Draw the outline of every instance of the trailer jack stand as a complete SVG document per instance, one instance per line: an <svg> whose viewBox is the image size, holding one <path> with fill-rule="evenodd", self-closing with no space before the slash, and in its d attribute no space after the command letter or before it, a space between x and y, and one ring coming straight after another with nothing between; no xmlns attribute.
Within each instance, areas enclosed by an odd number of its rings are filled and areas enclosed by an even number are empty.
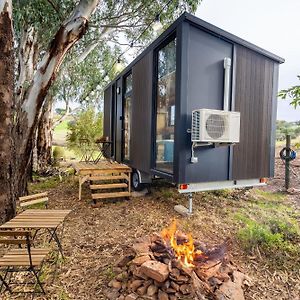
<svg viewBox="0 0 300 300"><path fill-rule="evenodd" d="M189 215L192 215L193 205L193 194L191 193L190 192L188 196L189 202L189 206L188 211Z"/></svg>
<svg viewBox="0 0 300 300"><path fill-rule="evenodd" d="M175 211L184 216L190 216L192 215L193 199L193 195L194 194L190 193L188 195L188 208L182 205L175 205L174 210L175 208Z"/></svg>

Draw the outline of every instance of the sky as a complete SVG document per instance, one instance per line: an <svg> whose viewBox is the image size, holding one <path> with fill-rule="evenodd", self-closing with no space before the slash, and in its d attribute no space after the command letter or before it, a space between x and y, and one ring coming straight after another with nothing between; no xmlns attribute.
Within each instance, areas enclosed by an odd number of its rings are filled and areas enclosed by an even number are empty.
<svg viewBox="0 0 300 300"><path fill-rule="evenodd" d="M288 88L294 85L300 85L300 82L297 77L300 72L300 19L299 15L300 9L300 0L253 0L249 1L243 0L203 0L196 13L196 16L208 22L263 48L285 59L285 63L280 65L279 74L279 90ZM296 110L285 100L278 100L277 120L297 121L300 120L300 107Z"/></svg>

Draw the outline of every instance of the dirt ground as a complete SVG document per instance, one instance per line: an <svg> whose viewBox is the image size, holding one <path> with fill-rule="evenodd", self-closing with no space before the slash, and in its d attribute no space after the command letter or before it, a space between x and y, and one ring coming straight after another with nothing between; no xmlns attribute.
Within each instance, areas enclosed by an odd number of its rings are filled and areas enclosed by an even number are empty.
<svg viewBox="0 0 300 300"><path fill-rule="evenodd" d="M36 299L85 300L108 299L104 296L107 284L114 276L113 265L137 238L159 231L171 223L172 218L176 218L180 223L183 230L192 232L195 238L209 244L219 244L227 238L232 239L232 247L228 250L231 260L250 276L252 284L245 292L246 299L258 300L263 299L300 299L300 270L293 269L291 264L284 265L279 270L272 266L258 250L250 255L243 251L235 237L239 225L233 221L232 214L249 209L255 204L254 200L260 195L254 191L243 191L211 193L200 193L195 196L193 217L185 218L178 215L173 208L177 203L186 204L187 199L177 193L175 188L161 182L156 182L153 186L149 195L116 202L109 201L98 208L91 208L90 191L86 185L83 190L83 199L78 201L78 178L71 176L49 190L50 208L64 208L73 210L66 220L63 244L66 257L64 262L60 260L56 273L53 266L46 266L46 271L43 277L46 282L47 297L36 297ZM271 181L267 189L276 192L282 189L283 184L282 175L282 163L276 158L276 174L275 179ZM299 195L289 195L287 201L292 208L294 203L299 203ZM10 296L2 299L28 299L23 296L14 298ZM299 181L292 181L295 187L299 186ZM295 167L296 171L299 175L299 167Z"/></svg>

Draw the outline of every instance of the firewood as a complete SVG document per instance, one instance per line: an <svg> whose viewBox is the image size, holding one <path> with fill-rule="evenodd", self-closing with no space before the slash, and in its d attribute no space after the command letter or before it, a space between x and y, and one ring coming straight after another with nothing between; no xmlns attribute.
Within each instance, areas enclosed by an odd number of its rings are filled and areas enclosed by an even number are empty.
<svg viewBox="0 0 300 300"><path fill-rule="evenodd" d="M143 280L134 280L130 283L132 284L129 284L129 289L133 291L135 291L143 284Z"/></svg>
<svg viewBox="0 0 300 300"><path fill-rule="evenodd" d="M134 265L135 265L139 266L143 264L145 262L150 260L150 256L148 255L142 255L144 256L139 256L135 258L130 262Z"/></svg>
<svg viewBox="0 0 300 300"><path fill-rule="evenodd" d="M146 286L142 286L138 288L136 292L138 295L142 296L146 294L147 288Z"/></svg>
<svg viewBox="0 0 300 300"><path fill-rule="evenodd" d="M158 293L158 300L169 300L168 294L165 292L161 290L159 290Z"/></svg>
<svg viewBox="0 0 300 300"><path fill-rule="evenodd" d="M114 268L116 276L109 284L112 290L108 292L107 299L130 300L134 300L139 298L150 300L175 300L183 298L190 299L206 300L210 298L218 299L239 300L244 300L244 296L242 288L246 279L245 275L229 262L225 256L228 246L228 240L219 246L209 248L202 243L194 243L195 249L203 251L195 251L193 265L188 266L175 256L175 252L168 241L163 240L162 237L156 234L150 237L142 238L132 246L132 252L129 252L119 260ZM177 246L183 244L189 241L188 236L177 230L176 235ZM238 298L231 298L231 294Z"/></svg>
<svg viewBox="0 0 300 300"><path fill-rule="evenodd" d="M136 256L132 253L129 253L127 254L120 259L116 264L117 267L121 267L121 268L123 267L135 257Z"/></svg>
<svg viewBox="0 0 300 300"><path fill-rule="evenodd" d="M168 266L162 263L155 261L146 261L146 262L142 264L141 269L142 272L147 276L159 282L163 282L168 278L169 274Z"/></svg>
<svg viewBox="0 0 300 300"><path fill-rule="evenodd" d="M153 284L149 286L147 290L147 294L148 296L152 296L156 294L158 290L158 287L155 285Z"/></svg>
<svg viewBox="0 0 300 300"><path fill-rule="evenodd" d="M185 284L184 284L180 286L180 291L183 295L187 295L191 293L192 292L192 288L191 285Z"/></svg>
<svg viewBox="0 0 300 300"><path fill-rule="evenodd" d="M173 281L172 280L170 284L171 286L175 291L179 291L180 289L179 283L178 285L177 283Z"/></svg>

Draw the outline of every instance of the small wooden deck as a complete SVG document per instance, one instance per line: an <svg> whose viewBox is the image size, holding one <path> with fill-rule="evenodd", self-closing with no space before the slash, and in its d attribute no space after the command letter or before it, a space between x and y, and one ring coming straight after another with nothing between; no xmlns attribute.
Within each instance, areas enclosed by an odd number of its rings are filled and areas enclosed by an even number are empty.
<svg viewBox="0 0 300 300"><path fill-rule="evenodd" d="M92 198L95 202L98 199L114 198L121 197L129 197L131 192L131 174L132 170L127 165L112 161L103 160L96 163L79 162L73 164L74 169L79 177L79 199L81 199L82 184L87 181L91 182L90 186L92 194ZM114 191L107 192L108 189ZM101 191L106 190L105 193ZM123 189L121 191L117 189ZM92 192L96 191L96 193Z"/></svg>

